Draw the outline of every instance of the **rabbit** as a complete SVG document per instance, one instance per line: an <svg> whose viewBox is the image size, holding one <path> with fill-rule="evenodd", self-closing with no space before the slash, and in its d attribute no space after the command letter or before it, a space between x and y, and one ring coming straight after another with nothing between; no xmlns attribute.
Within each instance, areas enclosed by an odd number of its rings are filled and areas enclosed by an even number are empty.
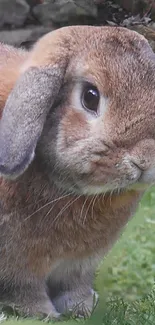
<svg viewBox="0 0 155 325"><path fill-rule="evenodd" d="M15 307L22 315L42 317L47 316L51 319L60 318L63 314L71 312L77 316L90 316L99 299L93 288L94 277L97 267L119 237L129 220L134 214L143 195L149 186L155 183L155 55L145 38L136 32L120 27L68 26L51 32L39 39L29 52L0 44L0 71L0 107L1 111L0 128L0 298L1 303Z"/></svg>

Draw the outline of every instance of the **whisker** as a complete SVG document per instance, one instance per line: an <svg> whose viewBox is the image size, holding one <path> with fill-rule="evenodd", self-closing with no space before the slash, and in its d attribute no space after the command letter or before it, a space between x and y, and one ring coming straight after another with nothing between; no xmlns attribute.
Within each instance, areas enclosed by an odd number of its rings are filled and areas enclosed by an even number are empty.
<svg viewBox="0 0 155 325"><path fill-rule="evenodd" d="M110 197L109 195L110 201L110 207L112 204L112 198L114 191L115 193L115 188L111 190L110 193Z"/></svg>
<svg viewBox="0 0 155 325"><path fill-rule="evenodd" d="M94 197L93 195L92 199L91 199L85 214L83 221L83 226L85 222L88 214L89 210L90 207L93 202L94 198Z"/></svg>
<svg viewBox="0 0 155 325"><path fill-rule="evenodd" d="M107 193L105 191L102 196L102 197L103 202Z"/></svg>
<svg viewBox="0 0 155 325"><path fill-rule="evenodd" d="M34 201L35 204L37 204L37 200L40 196L47 186L48 185L44 185L41 189L36 198Z"/></svg>
<svg viewBox="0 0 155 325"><path fill-rule="evenodd" d="M46 207L51 204L55 202L57 202L64 198L71 196L69 195L71 194L67 194L65 195L60 197L56 199L52 200L49 202L48 202L41 207L39 208L30 215L23 220L26 221L29 219L38 212Z"/></svg>
<svg viewBox="0 0 155 325"><path fill-rule="evenodd" d="M92 212L91 215L93 220L94 211L94 207L96 200L98 197L97 193L94 198L94 200L92 204L92 210L91 208Z"/></svg>
<svg viewBox="0 0 155 325"><path fill-rule="evenodd" d="M87 202L89 197L86 197L81 209L81 211L79 219L81 221L84 209L85 206Z"/></svg>
<svg viewBox="0 0 155 325"><path fill-rule="evenodd" d="M80 195L74 199L69 201L60 211L56 216L51 224L52 226L54 222L55 223L63 212L65 212L67 209L68 208L82 196Z"/></svg>
<svg viewBox="0 0 155 325"><path fill-rule="evenodd" d="M43 217L40 221L40 224L39 222L38 227L40 227L41 228L44 221L45 223L45 221L47 217L52 211L58 202L59 201L55 202L54 204L49 210ZM72 194L68 194L68 198L70 195ZM67 196L63 196L64 198ZM74 184L73 189L75 186Z"/></svg>

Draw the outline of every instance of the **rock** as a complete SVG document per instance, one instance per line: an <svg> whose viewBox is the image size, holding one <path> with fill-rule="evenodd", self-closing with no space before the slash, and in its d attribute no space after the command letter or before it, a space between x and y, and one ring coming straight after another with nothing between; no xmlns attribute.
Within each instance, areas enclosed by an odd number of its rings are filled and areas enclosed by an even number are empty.
<svg viewBox="0 0 155 325"><path fill-rule="evenodd" d="M140 14L140 16L144 17L148 17L152 19L153 20L155 20L155 1L153 0L129 0L131 1L125 0L116 0L123 8L129 12L131 12L133 16L134 15Z"/></svg>
<svg viewBox="0 0 155 325"><path fill-rule="evenodd" d="M51 29L50 28L40 27L32 27L30 26L29 28L13 30L11 31L1 31L0 34L0 42L7 43L5 44L13 45L17 47L21 47L30 48L38 39L39 38L45 34L51 31Z"/></svg>
<svg viewBox="0 0 155 325"><path fill-rule="evenodd" d="M106 0L94 0L94 3L98 5L104 4Z"/></svg>
<svg viewBox="0 0 155 325"><path fill-rule="evenodd" d="M26 0L27 4L28 3L31 8L39 4L43 3L44 0Z"/></svg>
<svg viewBox="0 0 155 325"><path fill-rule="evenodd" d="M4 26L12 26L19 27L23 26L28 16L30 8L28 4L27 4L25 0L0 0L0 28L2 28Z"/></svg>
<svg viewBox="0 0 155 325"><path fill-rule="evenodd" d="M129 0L131 1L127 0L117 0L117 1L122 7L128 11L129 11L133 14L138 14L140 12L147 13L147 11L151 10L155 10L155 3L151 0Z"/></svg>
<svg viewBox="0 0 155 325"><path fill-rule="evenodd" d="M50 0L49 3L44 3L40 5L35 6L33 10L34 15L35 15L40 22L44 25L49 25L52 23L50 22L59 23L64 23L70 21L73 17L88 16L97 17L97 6L94 2L94 0Z"/></svg>
<svg viewBox="0 0 155 325"><path fill-rule="evenodd" d="M155 25L154 27L150 25L151 26L138 25L136 25L129 28L143 35L148 41L154 52L155 52Z"/></svg>
<svg viewBox="0 0 155 325"><path fill-rule="evenodd" d="M129 0L131 1L125 0L117 0L117 4L118 3L126 10L130 12L134 13L138 2L140 1L138 0Z"/></svg>

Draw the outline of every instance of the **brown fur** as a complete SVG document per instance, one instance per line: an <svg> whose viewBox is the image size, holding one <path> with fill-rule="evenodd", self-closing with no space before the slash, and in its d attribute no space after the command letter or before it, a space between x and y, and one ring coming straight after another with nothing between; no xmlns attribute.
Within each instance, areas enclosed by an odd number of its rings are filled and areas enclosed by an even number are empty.
<svg viewBox="0 0 155 325"><path fill-rule="evenodd" d="M1 86L0 99L0 107L1 111L4 106L6 99L8 96L13 87L15 82L19 76L20 74L20 67L26 59L27 58L27 54L25 51L13 48L13 47L7 45L1 44L0 47L0 82Z"/></svg>
<svg viewBox="0 0 155 325"><path fill-rule="evenodd" d="M152 175L155 167L155 134L154 130L155 116L154 112L155 60L148 44L142 36L122 28L68 27L44 36L29 53L11 48L1 45L1 66L0 83L1 111L6 101L4 120L8 110L12 111L12 107L7 100L8 94L16 93L13 88L18 78L20 83L20 76L30 72L33 66L38 69L57 67L65 70L61 91L57 96L61 100L48 115L36 149L36 156L30 166L23 167L20 177L13 181L0 178L1 215L0 226L1 263L0 273L1 299L10 304L14 304L29 315L46 313L54 317L77 304L84 298L86 307L91 309L92 298L91 286L96 265L112 245L134 212L145 188L155 179ZM109 98L108 107L102 117L88 119L86 112L77 106L73 93L77 94L76 82L81 79L85 78L97 86L101 93ZM45 278L51 273L49 281L51 303L45 290ZM144 172L139 180L136 167L132 165L133 160ZM19 126L24 122L25 114L18 118ZM16 138L10 137L15 148ZM37 96L41 95L42 89L38 88ZM13 150L8 141L7 146ZM23 92L29 88L23 88Z"/></svg>

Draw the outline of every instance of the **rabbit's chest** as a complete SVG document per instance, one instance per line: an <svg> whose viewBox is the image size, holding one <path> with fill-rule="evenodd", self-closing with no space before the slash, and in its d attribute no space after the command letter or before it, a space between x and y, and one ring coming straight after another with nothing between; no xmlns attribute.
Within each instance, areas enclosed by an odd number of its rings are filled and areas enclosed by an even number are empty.
<svg viewBox="0 0 155 325"><path fill-rule="evenodd" d="M57 206L57 210L53 208L52 213L47 215L48 211L47 210L44 216L39 210L39 214L33 215L33 217L26 218L24 223L17 225L16 233L17 235L13 237L12 245L14 248L14 252L18 252L18 264L23 270L23 265L24 265L41 276L50 272L51 268L55 265L59 265L61 261L80 261L89 258L91 256L102 256L106 253L118 236L120 232L127 222L135 210L140 197L140 193L133 191L129 193L124 193L118 197L106 198L98 198L93 202L91 204L91 198L87 201L80 199L69 206L70 202L63 202L62 206ZM25 258L25 262L23 262L23 251ZM11 258L12 254L8 256Z"/></svg>
<svg viewBox="0 0 155 325"><path fill-rule="evenodd" d="M130 191L129 193L124 193L116 197L108 197L103 199L103 197L93 198L88 198L84 200L78 200L62 213L61 218L61 222L55 224L55 232L54 245L59 242L59 245L55 246L55 250L59 256L65 254L69 256L85 256L101 250L106 253L106 252L117 238L122 229L126 224L135 211L138 203L140 194L134 191Z"/></svg>

